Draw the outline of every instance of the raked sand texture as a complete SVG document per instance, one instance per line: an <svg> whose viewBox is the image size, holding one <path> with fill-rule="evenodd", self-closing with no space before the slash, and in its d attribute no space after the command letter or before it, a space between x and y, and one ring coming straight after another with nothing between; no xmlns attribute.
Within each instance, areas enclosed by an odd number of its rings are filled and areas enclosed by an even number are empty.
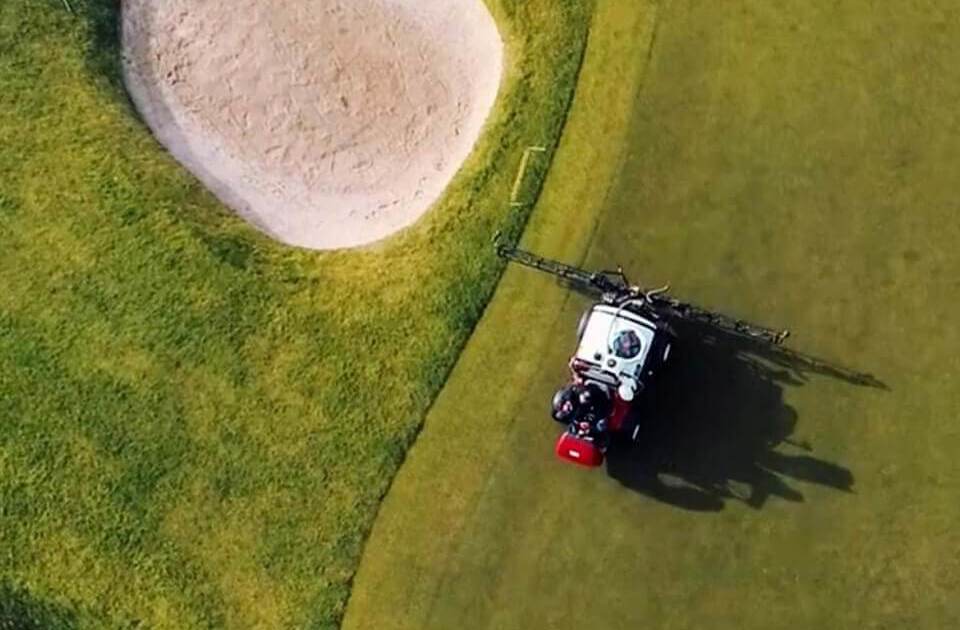
<svg viewBox="0 0 960 630"><path fill-rule="evenodd" d="M491 15L480 0L124 0L122 24L126 85L142 116L160 142L229 206L264 232L288 244L317 249L343 248L371 243L413 223L435 202L472 149L496 97L503 66L503 44Z"/></svg>

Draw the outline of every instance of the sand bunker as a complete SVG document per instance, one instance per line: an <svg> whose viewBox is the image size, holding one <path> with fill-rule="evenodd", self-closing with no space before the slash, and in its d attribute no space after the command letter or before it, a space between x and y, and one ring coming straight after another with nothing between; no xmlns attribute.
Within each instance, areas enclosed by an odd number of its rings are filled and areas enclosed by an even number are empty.
<svg viewBox="0 0 960 630"><path fill-rule="evenodd" d="M257 227L285 243L320 249L347 247L374 242L414 222L439 196L469 153L494 102L502 70L502 42L483 0L124 0L122 25L126 83L132 98L157 138L222 200Z"/></svg>

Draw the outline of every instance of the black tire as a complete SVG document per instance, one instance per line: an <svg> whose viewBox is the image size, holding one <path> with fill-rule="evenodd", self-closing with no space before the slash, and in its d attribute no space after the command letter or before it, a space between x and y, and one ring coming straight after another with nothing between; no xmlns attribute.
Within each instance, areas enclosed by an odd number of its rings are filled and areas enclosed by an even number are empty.
<svg viewBox="0 0 960 630"><path fill-rule="evenodd" d="M578 321L577 328L577 338L578 344L582 338L588 320L592 309L588 309L582 313Z"/></svg>

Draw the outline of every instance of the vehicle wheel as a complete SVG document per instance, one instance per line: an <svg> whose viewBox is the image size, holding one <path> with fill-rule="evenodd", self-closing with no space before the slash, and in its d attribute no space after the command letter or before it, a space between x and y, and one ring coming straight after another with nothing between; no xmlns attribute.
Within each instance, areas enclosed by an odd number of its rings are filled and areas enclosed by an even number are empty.
<svg viewBox="0 0 960 630"><path fill-rule="evenodd" d="M636 442L631 438L634 431L634 427L624 427L624 429L611 435L611 448L620 453L629 453L633 448Z"/></svg>
<svg viewBox="0 0 960 630"><path fill-rule="evenodd" d="M588 310L584 311L580 317L577 326L577 338L578 342L581 340L587 324L591 311L589 308Z"/></svg>

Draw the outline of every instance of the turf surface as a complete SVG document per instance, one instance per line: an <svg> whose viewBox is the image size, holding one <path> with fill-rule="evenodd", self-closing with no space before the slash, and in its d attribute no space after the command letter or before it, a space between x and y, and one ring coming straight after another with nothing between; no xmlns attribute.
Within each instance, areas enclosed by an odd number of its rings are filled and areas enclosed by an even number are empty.
<svg viewBox="0 0 960 630"><path fill-rule="evenodd" d="M546 415L549 396L561 383L582 299L525 270L510 269L384 503L354 585L345 628L568 628L949 628L960 624L960 536L954 524L960 519L958 336L951 317L960 299L956 175L960 162L960 17L948 3L673 2L600 2L570 123L524 243L542 253L599 267L619 263L648 286L671 280L675 293L738 315L794 329L792 348L823 360L822 364L689 330L677 364L649 403L641 447L611 459L607 470L588 472L557 462L550 451L557 431Z"/></svg>
<svg viewBox="0 0 960 630"><path fill-rule="evenodd" d="M552 148L564 120L581 58L589 11L580 2L494 0L490 4L507 43L508 65L498 105L478 148L435 211L395 239L363 251L322 255L278 246L233 217L158 147L130 107L120 80L117 0L71 0L72 14L60 0L0 2L0 626L162 627L332 627L338 624L364 540L383 494L496 282L500 269L488 246L495 227L519 228L525 213L506 214L512 179L524 146L534 143ZM534 165L523 194L534 194L545 160Z"/></svg>

